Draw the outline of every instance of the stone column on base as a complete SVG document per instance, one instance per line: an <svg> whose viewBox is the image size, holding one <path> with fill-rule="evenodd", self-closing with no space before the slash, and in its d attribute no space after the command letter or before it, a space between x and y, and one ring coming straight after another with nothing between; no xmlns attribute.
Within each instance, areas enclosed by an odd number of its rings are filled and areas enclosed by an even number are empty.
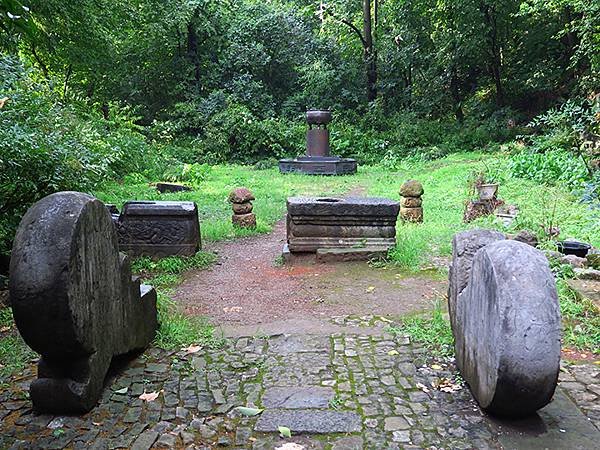
<svg viewBox="0 0 600 450"><path fill-rule="evenodd" d="M229 200L232 205L233 212L232 219L232 223L236 226L244 228L252 228L256 227L256 216L252 212L253 209L252 200L256 200L251 191L246 188L236 188L229 195Z"/></svg>

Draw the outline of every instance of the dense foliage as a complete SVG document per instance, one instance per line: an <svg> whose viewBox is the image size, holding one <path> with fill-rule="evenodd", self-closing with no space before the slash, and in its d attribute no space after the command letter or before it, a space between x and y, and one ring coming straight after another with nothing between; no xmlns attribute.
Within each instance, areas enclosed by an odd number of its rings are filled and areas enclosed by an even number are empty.
<svg viewBox="0 0 600 450"><path fill-rule="evenodd" d="M458 151L487 149L514 140L511 174L547 183L565 183L592 201L598 196L599 113L597 88L600 84L600 3L581 0L273 0L83 0L75 3L58 0L0 0L0 254L7 252L16 221L28 205L45 194L60 189L88 190L107 179L121 179L132 172L138 180L202 178L206 164L231 162L270 164L276 158L303 153L305 129L302 114L309 107L333 108L332 145L336 153L395 169L406 156L430 159Z"/></svg>

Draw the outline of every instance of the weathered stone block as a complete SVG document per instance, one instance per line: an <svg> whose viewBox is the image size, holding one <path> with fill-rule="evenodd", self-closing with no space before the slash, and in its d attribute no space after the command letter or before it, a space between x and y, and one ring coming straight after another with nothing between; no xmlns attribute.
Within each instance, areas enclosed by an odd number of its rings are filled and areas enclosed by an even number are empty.
<svg viewBox="0 0 600 450"><path fill-rule="evenodd" d="M191 187L182 184L176 183L172 183L160 182L156 184L156 189L161 193L172 193L190 191L192 190Z"/></svg>
<svg viewBox="0 0 600 450"><path fill-rule="evenodd" d="M402 220L409 222L419 223L423 222L423 207L405 208L404 207L400 209L400 216Z"/></svg>
<svg viewBox="0 0 600 450"><path fill-rule="evenodd" d="M126 252L132 256L148 256L157 258L169 256L193 256L201 247L200 230L197 207L194 202L159 201L131 201L126 203L120 216L113 216L118 235L120 250Z"/></svg>
<svg viewBox="0 0 600 450"><path fill-rule="evenodd" d="M245 203L256 199L250 190L246 188L237 188L230 192L228 199L230 203Z"/></svg>
<svg viewBox="0 0 600 450"><path fill-rule="evenodd" d="M256 217L254 213L248 214L236 214L232 215L232 221L234 225L244 228L252 228L256 227Z"/></svg>
<svg viewBox="0 0 600 450"><path fill-rule="evenodd" d="M315 252L321 248L367 248L388 249L395 246L396 224L399 208L399 203L388 199L378 198L288 198L287 205L287 240L290 252Z"/></svg>
<svg viewBox="0 0 600 450"><path fill-rule="evenodd" d="M416 180L409 180L402 184L399 194L403 197L419 197L423 195L424 191L422 184Z"/></svg>
<svg viewBox="0 0 600 450"><path fill-rule="evenodd" d="M316 261L322 263L337 262L360 261L378 259L382 259L386 257L389 249L385 248L368 247L370 248L321 248L316 250Z"/></svg>
<svg viewBox="0 0 600 450"><path fill-rule="evenodd" d="M544 255L532 247L517 241L499 240L479 249L474 256L467 286L458 295L453 318L457 366L470 388L473 395L481 407L493 414L516 417L530 414L549 403L556 388L560 365L560 320L558 298L554 278Z"/></svg>
<svg viewBox="0 0 600 450"><path fill-rule="evenodd" d="M465 289L468 283L471 271L472 262L475 254L478 250L493 242L505 239L505 235L497 231L480 229L475 229L458 233L453 237L452 246L453 252L449 272L448 305L451 325L454 330L454 320L458 295Z"/></svg>
<svg viewBox="0 0 600 450"><path fill-rule="evenodd" d="M31 398L36 409L52 413L78 413L87 411L94 406L101 394L106 373L113 357L146 347L153 338L157 327L156 294L153 288L139 284L131 275L128 257L118 251L117 235L109 212L103 203L88 195L75 192L61 192L44 198L31 207L23 218L15 236L10 271L10 292L16 324L26 343L41 355L38 367L38 379L32 382L30 390Z"/></svg>
<svg viewBox="0 0 600 450"><path fill-rule="evenodd" d="M240 215L252 213L253 207L252 203L248 202L246 203L234 203L233 202L232 207L234 214Z"/></svg>
<svg viewBox="0 0 600 450"><path fill-rule="evenodd" d="M414 208L421 207L422 205L422 198L418 197L402 197L401 200L401 207L404 208Z"/></svg>

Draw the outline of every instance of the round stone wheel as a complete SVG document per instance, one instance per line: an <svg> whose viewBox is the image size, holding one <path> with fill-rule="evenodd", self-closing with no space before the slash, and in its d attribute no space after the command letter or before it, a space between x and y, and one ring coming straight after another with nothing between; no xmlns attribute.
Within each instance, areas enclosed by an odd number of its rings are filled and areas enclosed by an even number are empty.
<svg viewBox="0 0 600 450"><path fill-rule="evenodd" d="M121 288L120 265L116 232L109 212L103 203L88 195L76 192L62 192L45 197L29 209L23 218L15 237L11 260L10 281L10 293L16 323L23 338L32 349L50 359L75 358L93 353L110 342L110 330L122 324L106 327L104 320L123 316L115 310L120 307Z"/></svg>

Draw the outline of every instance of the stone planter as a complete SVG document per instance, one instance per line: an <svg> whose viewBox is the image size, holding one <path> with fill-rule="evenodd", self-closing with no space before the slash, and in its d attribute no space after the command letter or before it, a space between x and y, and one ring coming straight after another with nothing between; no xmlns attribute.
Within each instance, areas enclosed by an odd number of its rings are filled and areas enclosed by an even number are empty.
<svg viewBox="0 0 600 450"><path fill-rule="evenodd" d="M490 200L494 199L497 195L499 184L483 184L478 186L477 185L478 194L480 200Z"/></svg>

